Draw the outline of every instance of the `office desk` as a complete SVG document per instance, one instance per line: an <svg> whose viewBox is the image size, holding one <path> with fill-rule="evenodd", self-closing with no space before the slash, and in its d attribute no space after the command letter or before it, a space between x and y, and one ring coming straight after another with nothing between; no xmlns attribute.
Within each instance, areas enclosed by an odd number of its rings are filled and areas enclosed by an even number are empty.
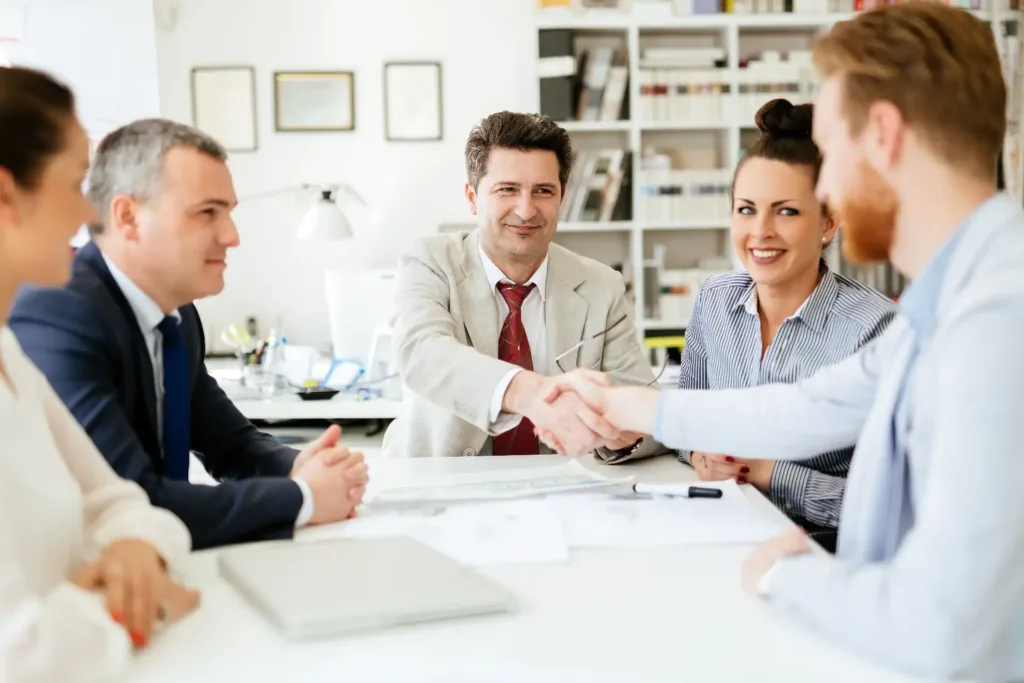
<svg viewBox="0 0 1024 683"><path fill-rule="evenodd" d="M401 408L401 401L378 398L362 401L357 400L354 395L340 394L328 400L305 401L292 394L282 394L267 398L251 398L253 392L241 392L238 383L238 366L235 361L222 359L207 359L206 364L208 371L218 382L241 413L249 420L282 421L291 420L382 420L398 418Z"/></svg>
<svg viewBox="0 0 1024 683"><path fill-rule="evenodd" d="M385 399L374 399L359 401L352 397L339 394L331 399L316 401L305 401L294 395L275 396L269 399L232 399L234 404L247 419L272 421L297 420L393 419L399 416L402 402Z"/></svg>
<svg viewBox="0 0 1024 683"><path fill-rule="evenodd" d="M126 680L132 683L243 681L250 683L312 682L447 683L640 683L659 681L790 683L892 683L912 680L875 667L805 631L774 618L761 603L741 592L738 568L750 547L688 547L627 551L601 550L574 551L567 565L503 565L482 570L515 591L522 603L518 613L429 624L321 641L294 643L284 640L216 574L214 550L195 554L187 568L188 581L203 590L201 609L164 634L137 658ZM384 459L369 455L373 483L408 481L429 474L549 464L558 457L507 458ZM642 481L682 481L694 478L693 471L665 457L614 469L586 460L588 466L622 475L628 470ZM767 515L782 515L751 487L744 487L749 498Z"/></svg>

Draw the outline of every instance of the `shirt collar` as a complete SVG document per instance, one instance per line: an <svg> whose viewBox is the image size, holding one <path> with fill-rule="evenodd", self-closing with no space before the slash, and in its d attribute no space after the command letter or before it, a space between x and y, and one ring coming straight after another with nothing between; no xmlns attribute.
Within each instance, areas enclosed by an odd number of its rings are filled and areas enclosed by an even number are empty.
<svg viewBox="0 0 1024 683"><path fill-rule="evenodd" d="M127 300L142 330L147 333L153 331L163 320L165 316L158 304L144 292L108 258L106 254L102 254L105 264ZM180 321L181 317L179 312L175 310L170 314Z"/></svg>
<svg viewBox="0 0 1024 683"><path fill-rule="evenodd" d="M485 274L492 291L496 289L497 285L501 282L512 283L492 261L488 257L481 247L479 251ZM540 296L543 302L546 298L546 283L548 267L548 257L546 255L545 259L528 281L527 285L532 284L536 285L536 290Z"/></svg>
<svg viewBox="0 0 1024 683"><path fill-rule="evenodd" d="M942 288L950 264L964 235L973 226L989 220L992 211L999 208L1006 195L1000 192L975 209L944 244L918 277L911 282L904 291L899 300L900 311L918 335L930 335L935 325Z"/></svg>
<svg viewBox="0 0 1024 683"><path fill-rule="evenodd" d="M839 293L839 286L835 275L823 260L820 266L822 274L819 283L811 294L801 305L791 317L800 319L817 331L823 330L829 312ZM743 307L747 313L754 316L758 315L758 301L755 283L751 282L746 292L733 309Z"/></svg>

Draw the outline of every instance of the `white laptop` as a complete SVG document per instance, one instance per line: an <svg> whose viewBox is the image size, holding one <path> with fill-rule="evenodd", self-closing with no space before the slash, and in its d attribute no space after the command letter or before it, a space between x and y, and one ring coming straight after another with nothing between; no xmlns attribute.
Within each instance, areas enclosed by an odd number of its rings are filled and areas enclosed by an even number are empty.
<svg viewBox="0 0 1024 683"><path fill-rule="evenodd" d="M515 597L501 586L422 543L406 537L334 540L318 542L271 542L227 548L219 552L220 573L286 636L301 639L383 628L426 621L510 611L516 607Z"/></svg>

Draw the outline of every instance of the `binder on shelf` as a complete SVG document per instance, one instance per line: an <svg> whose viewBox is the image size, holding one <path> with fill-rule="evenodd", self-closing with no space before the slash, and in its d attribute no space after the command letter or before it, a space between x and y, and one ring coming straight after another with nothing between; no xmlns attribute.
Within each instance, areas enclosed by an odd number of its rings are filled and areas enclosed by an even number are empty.
<svg viewBox="0 0 1024 683"><path fill-rule="evenodd" d="M573 50L573 36L570 30L558 30L540 30L539 35L539 58L538 69L540 77L540 113L551 117L558 121L575 119L576 92L578 88L577 65Z"/></svg>

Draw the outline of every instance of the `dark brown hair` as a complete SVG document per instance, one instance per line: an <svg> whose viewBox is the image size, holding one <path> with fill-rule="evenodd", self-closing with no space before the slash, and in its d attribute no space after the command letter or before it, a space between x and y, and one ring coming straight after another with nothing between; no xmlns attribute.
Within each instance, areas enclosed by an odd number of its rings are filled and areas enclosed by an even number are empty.
<svg viewBox="0 0 1024 683"><path fill-rule="evenodd" d="M31 190L37 184L48 160L63 149L66 142L66 128L74 116L74 97L69 89L44 73L20 67L0 67L0 165L11 173L17 185Z"/></svg>
<svg viewBox="0 0 1024 683"><path fill-rule="evenodd" d="M745 151L734 173L731 193L734 192L736 179L744 163L751 158L762 158L782 162L787 164L807 167L812 184L816 186L822 164L822 157L819 149L811 137L813 105L809 104L794 105L786 99L774 99L762 106L755 116L755 123L760 133L759 138Z"/></svg>
<svg viewBox="0 0 1024 683"><path fill-rule="evenodd" d="M552 151L556 155L559 165L559 178L562 195L565 192L574 159L571 143L568 133L554 122L551 117L535 114L527 114L504 111L487 117L472 130L466 143L465 154L467 176L470 186L476 189L481 178L486 175L491 150L495 148L513 149L525 151L534 150Z"/></svg>
<svg viewBox="0 0 1024 683"><path fill-rule="evenodd" d="M821 78L841 78L844 113L852 135L858 135L866 124L869 107L877 101L889 102L897 108L908 125L918 130L935 152L951 165L965 166L987 178L996 178L996 161L1002 148L1006 125L1006 88L992 30L981 20L964 10L934 3L912 2L860 13L852 20L842 21L816 39L813 52L814 64Z"/></svg>

